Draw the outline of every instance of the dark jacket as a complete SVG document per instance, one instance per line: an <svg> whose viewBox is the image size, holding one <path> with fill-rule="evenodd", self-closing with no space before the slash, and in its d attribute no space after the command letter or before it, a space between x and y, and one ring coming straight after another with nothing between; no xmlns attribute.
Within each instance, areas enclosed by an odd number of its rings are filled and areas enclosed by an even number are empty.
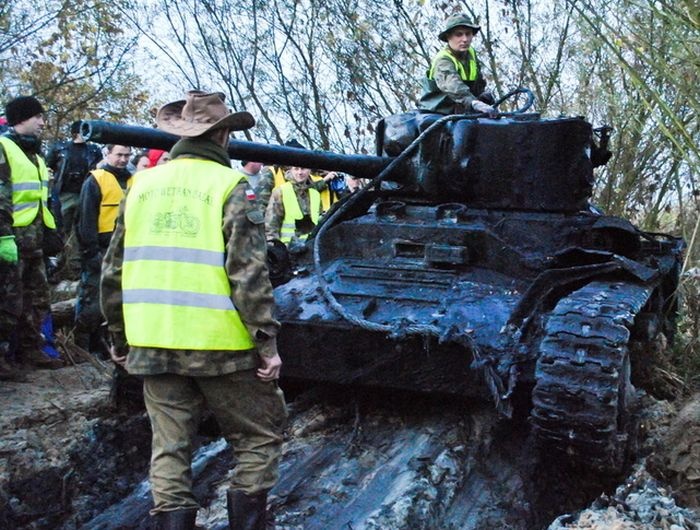
<svg viewBox="0 0 700 530"><path fill-rule="evenodd" d="M102 158L102 152L98 145L91 143L77 143L69 141L54 144L47 155L46 162L48 167L54 171L54 177L55 181L54 188L58 193L79 193L83 182L91 170L95 168Z"/></svg>

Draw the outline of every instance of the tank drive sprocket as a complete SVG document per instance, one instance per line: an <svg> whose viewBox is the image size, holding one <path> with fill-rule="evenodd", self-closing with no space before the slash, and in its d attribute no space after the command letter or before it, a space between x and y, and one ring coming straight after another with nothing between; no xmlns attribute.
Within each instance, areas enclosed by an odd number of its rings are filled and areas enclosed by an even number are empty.
<svg viewBox="0 0 700 530"><path fill-rule="evenodd" d="M536 367L531 416L534 432L540 445L565 453L576 460L607 474L614 474L621 471L630 448L634 446L636 434L634 415L635 389L630 380L630 358L629 343L634 320L651 294L651 287L624 281L595 281L561 299L551 313L545 326L545 334L540 346Z"/></svg>

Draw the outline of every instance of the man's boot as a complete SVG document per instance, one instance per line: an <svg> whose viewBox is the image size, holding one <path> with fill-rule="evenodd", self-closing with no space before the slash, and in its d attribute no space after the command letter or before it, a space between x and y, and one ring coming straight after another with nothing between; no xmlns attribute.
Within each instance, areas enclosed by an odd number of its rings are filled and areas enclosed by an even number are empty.
<svg viewBox="0 0 700 530"><path fill-rule="evenodd" d="M0 358L0 381L24 382L28 382L29 380L26 374L21 370L12 366L10 362L9 362L3 358Z"/></svg>
<svg viewBox="0 0 700 530"><path fill-rule="evenodd" d="M153 528L156 530L192 530L196 528L195 525L197 509L181 509L179 510L160 512L153 517L154 523Z"/></svg>
<svg viewBox="0 0 700 530"><path fill-rule="evenodd" d="M28 378L24 372L10 363L6 356L7 356L10 350L10 344L6 341L0 341L0 381L28 382Z"/></svg>
<svg viewBox="0 0 700 530"><path fill-rule="evenodd" d="M229 525L230 530L266 530L267 508L267 491L251 495L247 495L241 491L237 490L227 490L227 505Z"/></svg>

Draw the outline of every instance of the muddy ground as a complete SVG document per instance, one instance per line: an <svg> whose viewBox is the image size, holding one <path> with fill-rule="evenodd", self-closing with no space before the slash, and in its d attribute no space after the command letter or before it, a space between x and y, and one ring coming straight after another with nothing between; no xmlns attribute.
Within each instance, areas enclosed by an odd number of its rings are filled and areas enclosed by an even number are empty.
<svg viewBox="0 0 700 530"><path fill-rule="evenodd" d="M338 388L311 387L290 389L290 421L285 444L281 480L270 497L277 529L570 529L700 529L700 395L681 406L644 397L644 439L639 458L626 476L611 480L595 476L585 469L571 468L547 455L539 458L530 443L527 424L501 421L488 403L474 404L407 394L393 394ZM108 372L86 363L54 371L31 372L31 383L2 383L0 387L0 528L79 528L102 529L148 528L150 501L146 479L150 438L148 423L143 412L120 413L110 405ZM195 462L196 490L202 506L197 523L207 529L226 529L225 490L232 457L225 443L216 437L214 424L204 424Z"/></svg>

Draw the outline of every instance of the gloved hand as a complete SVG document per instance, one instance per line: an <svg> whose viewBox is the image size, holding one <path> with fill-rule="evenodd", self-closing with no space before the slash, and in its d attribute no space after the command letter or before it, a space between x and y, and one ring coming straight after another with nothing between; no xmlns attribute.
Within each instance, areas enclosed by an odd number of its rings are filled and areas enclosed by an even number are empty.
<svg viewBox="0 0 700 530"><path fill-rule="evenodd" d="M14 234L9 236L4 236L0 237L0 260L7 262L11 264L17 264L18 260L18 250Z"/></svg>
<svg viewBox="0 0 700 530"><path fill-rule="evenodd" d="M471 104L473 110L483 113L488 114L493 114L496 112L494 107L490 106L483 102L478 100L474 100Z"/></svg>

